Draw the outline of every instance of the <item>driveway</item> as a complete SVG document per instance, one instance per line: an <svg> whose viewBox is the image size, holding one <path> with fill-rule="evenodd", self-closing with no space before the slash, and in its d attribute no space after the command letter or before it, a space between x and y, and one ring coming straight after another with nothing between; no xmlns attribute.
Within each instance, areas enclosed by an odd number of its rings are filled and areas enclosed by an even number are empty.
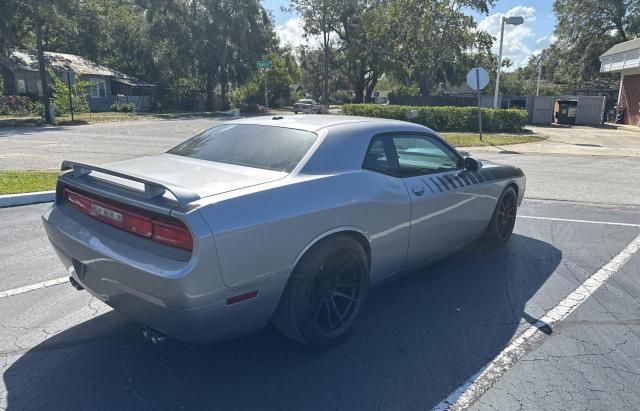
<svg viewBox="0 0 640 411"><path fill-rule="evenodd" d="M548 138L541 142L504 146L492 146L474 148L476 151L529 153L552 154L615 156L640 157L640 127L608 125L601 127L579 126L561 126L557 125L547 126L531 126L526 127L536 134Z"/></svg>
<svg viewBox="0 0 640 411"><path fill-rule="evenodd" d="M136 157L161 153L187 138L222 121L224 118L202 118L197 119L134 121L94 124L79 126L0 128L0 170L29 170L58 169L63 159L96 164L101 164Z"/></svg>

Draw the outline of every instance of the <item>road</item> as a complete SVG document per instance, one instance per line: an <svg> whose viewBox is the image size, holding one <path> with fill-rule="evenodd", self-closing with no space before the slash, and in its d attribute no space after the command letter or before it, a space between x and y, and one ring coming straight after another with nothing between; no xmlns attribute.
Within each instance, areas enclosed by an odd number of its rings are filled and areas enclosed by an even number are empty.
<svg viewBox="0 0 640 411"><path fill-rule="evenodd" d="M223 118L199 118L195 119L159 120L144 120L107 123L99 123L80 126L71 126L0 128L0 170L23 170L58 169L63 160L67 159L95 164L100 164L142 156L161 153L189 137L220 122Z"/></svg>
<svg viewBox="0 0 640 411"><path fill-rule="evenodd" d="M640 228L640 161L628 157L530 153L518 154L470 150L481 159L517 164L527 173L527 197L520 210L514 236L506 247L489 253L473 245L444 260L372 290L370 300L349 340L325 351L310 350L286 339L270 327L255 335L216 344L190 345L171 341L156 347L144 342L139 327L61 279L66 275L49 245L39 219L47 204L0 209L0 373L0 409L138 409L419 410L448 406L478 410L557 409L639 409L640 396ZM123 149L117 139L73 152L86 161L111 161L122 155L152 154L174 144L173 138L155 138L155 134L182 133L186 136L206 127L212 120L150 124L144 149L135 144ZM70 144L82 138L79 127L56 137ZM132 124L119 126L121 132L140 133Z"/></svg>
<svg viewBox="0 0 640 411"><path fill-rule="evenodd" d="M471 247L439 263L375 289L354 333L344 344L325 351L312 351L289 341L269 327L260 334L218 344L188 345L171 341L158 347L145 343L137 327L84 292L78 292L67 283L0 298L0 367L4 376L0 385L0 406L10 409L78 409L82 408L157 409L270 409L289 410L364 409L402 410L427 409L436 405L499 353L505 346L640 234L639 207L609 208L528 199L519 214L546 219L519 218L512 241L504 248L489 254ZM636 253L611 279L550 334L542 344L529 352L482 397L474 401L473 408L494 407L506 410L522 403L529 409L557 408L559 402L572 409L624 409L640 403L640 388L635 377L640 370L640 325L637 318L640 305L640 257ZM0 210L0 237L4 239L2 282L4 291L65 275L47 243L38 219L47 204ZM550 220L545 218L609 221L613 224Z"/></svg>

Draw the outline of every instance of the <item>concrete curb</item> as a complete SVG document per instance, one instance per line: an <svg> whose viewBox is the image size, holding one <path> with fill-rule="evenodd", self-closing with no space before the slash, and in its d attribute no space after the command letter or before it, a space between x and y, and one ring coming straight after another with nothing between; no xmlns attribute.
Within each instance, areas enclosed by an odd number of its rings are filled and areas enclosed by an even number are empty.
<svg viewBox="0 0 640 411"><path fill-rule="evenodd" d="M18 194L0 195L0 208L7 207L27 205L48 202L52 202L55 198L55 191L42 191L40 192L24 193Z"/></svg>

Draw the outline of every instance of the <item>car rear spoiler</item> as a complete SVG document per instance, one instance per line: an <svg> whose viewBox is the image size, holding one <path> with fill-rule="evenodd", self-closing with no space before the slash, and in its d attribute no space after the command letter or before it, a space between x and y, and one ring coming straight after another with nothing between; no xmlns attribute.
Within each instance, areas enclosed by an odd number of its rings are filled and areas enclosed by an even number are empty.
<svg viewBox="0 0 640 411"><path fill-rule="evenodd" d="M166 191L171 193L175 198L179 205L184 205L200 199L200 195L193 191L182 187L170 186L154 181L139 177L100 167L65 160L62 162L61 171L73 170L69 173L64 175L78 180L86 179L94 171L100 173L113 176L127 180L133 181L144 185L144 191L143 196L146 200L150 200L162 197Z"/></svg>

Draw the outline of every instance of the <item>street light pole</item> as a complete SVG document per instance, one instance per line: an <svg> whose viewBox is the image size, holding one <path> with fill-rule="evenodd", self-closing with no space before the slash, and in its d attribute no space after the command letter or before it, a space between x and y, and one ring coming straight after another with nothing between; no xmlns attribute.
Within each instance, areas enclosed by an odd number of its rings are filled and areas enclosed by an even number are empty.
<svg viewBox="0 0 640 411"><path fill-rule="evenodd" d="M501 33L500 37L499 56L497 70L495 90L493 106L494 108L498 108L499 89L502 60L502 52L503 46L504 30L506 18L502 16L501 23Z"/></svg>
<svg viewBox="0 0 640 411"><path fill-rule="evenodd" d="M524 18L520 16L516 16L506 17L503 16L501 20L501 33L500 38L499 57L497 70L495 91L493 108L498 108L499 89L501 68L502 62L502 53L504 34L505 24L514 25L519 25L524 23Z"/></svg>

